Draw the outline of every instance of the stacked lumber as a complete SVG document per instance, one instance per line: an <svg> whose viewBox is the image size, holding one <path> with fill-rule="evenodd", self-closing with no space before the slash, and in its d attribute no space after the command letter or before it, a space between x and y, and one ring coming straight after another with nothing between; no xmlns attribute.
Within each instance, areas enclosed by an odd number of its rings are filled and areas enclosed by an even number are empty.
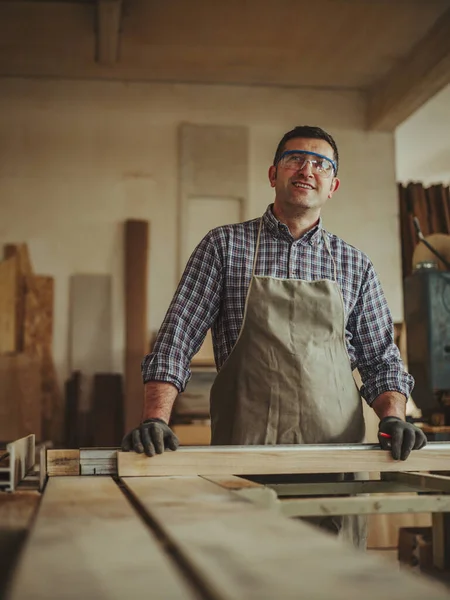
<svg viewBox="0 0 450 600"><path fill-rule="evenodd" d="M34 274L26 244L9 244L4 246L4 260L0 262L0 375L2 383L0 394L0 440L9 441L32 433L36 434L37 439L59 440L61 435L62 413L62 399L58 386L52 353L53 325L54 278Z"/></svg>

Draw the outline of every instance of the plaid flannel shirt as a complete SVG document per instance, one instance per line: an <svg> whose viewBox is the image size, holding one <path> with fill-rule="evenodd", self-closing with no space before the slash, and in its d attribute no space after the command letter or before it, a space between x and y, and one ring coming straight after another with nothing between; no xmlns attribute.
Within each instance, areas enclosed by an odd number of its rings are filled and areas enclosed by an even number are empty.
<svg viewBox="0 0 450 600"><path fill-rule="evenodd" d="M380 283L372 264L366 255L334 235L322 230L322 221L298 240L294 240L287 226L276 219L270 205L263 216L260 246L254 274L282 278L295 278L311 281L325 278L334 280L334 266L323 239L322 232L327 236L332 254L337 267L337 282L343 295L346 321L345 325L347 349L352 369L358 368L362 379L361 394L369 404L380 394L387 391L398 391L408 397L413 387L413 378L405 371L398 350L393 341L393 322ZM162 324L152 352L143 359L142 368L144 382L154 380L170 382L183 391L190 377L190 361L201 345L207 332L211 327L216 365L219 371L232 349L241 329L247 292L252 274L256 242L260 222L259 218L247 222L219 227L210 231L193 252Z"/></svg>

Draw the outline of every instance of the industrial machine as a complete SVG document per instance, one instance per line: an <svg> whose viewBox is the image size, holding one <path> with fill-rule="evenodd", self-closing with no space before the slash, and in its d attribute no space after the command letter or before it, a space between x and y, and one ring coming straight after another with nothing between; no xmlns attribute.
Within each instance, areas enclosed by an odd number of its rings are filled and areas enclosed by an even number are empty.
<svg viewBox="0 0 450 600"><path fill-rule="evenodd" d="M404 311L406 328L408 369L416 382L412 396L415 403L422 412L425 431L429 439L436 440L450 439L450 235L434 234L425 238L421 232L419 221L414 220L419 242L413 254L413 273L404 280Z"/></svg>

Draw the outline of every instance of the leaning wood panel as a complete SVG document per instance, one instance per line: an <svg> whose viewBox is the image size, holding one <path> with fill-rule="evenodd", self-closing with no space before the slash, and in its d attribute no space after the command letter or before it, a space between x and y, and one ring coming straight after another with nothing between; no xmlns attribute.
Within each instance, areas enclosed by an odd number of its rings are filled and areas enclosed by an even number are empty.
<svg viewBox="0 0 450 600"><path fill-rule="evenodd" d="M14 257L0 262L0 354L4 353L15 352L17 349L17 341L18 337L17 330L18 329L16 300L18 293L18 260Z"/></svg>
<svg viewBox="0 0 450 600"><path fill-rule="evenodd" d="M116 599L149 597L171 599L194 599L193 595L171 563L156 540L146 528L116 484L110 478L96 477L62 478L49 479L35 524L14 578L10 600L28 600L75 599Z"/></svg>
<svg viewBox="0 0 450 600"><path fill-rule="evenodd" d="M234 493L198 477L127 478L123 481L150 516L159 526L190 567L203 582L209 598L216 600L272 600L279 597L288 600L302 598L310 600L360 600L362 594L368 600L387 598L391 600L421 600L425 597L437 600L448 598L448 591L439 585L399 571L344 544L331 536L308 524L290 520L270 510L258 508L236 497Z"/></svg>
<svg viewBox="0 0 450 600"><path fill-rule="evenodd" d="M292 473L332 473L374 471L440 471L448 470L450 462L450 445L446 443L432 443L422 450L412 452L407 461L394 461L389 452L380 450L378 446L372 445L356 444L352 446L331 445L253 446L201 447L181 448L175 452L169 452L150 458L134 453L118 452L118 472L120 476L203 475L285 474Z"/></svg>
<svg viewBox="0 0 450 600"><path fill-rule="evenodd" d="M148 264L149 242L149 225L147 221L128 220L125 224L125 289L126 345L125 368L125 429L128 431L139 424L142 418L143 398L144 391L140 368L141 362L148 350L147 313L148 309L147 299Z"/></svg>

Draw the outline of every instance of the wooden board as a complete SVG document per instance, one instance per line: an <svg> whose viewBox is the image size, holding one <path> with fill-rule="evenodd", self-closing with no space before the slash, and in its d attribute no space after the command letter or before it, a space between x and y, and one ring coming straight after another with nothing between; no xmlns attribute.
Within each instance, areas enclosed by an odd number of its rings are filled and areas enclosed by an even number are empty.
<svg viewBox="0 0 450 600"><path fill-rule="evenodd" d="M67 475L76 476L80 475L80 450L76 449L71 450L49 449L47 452L47 472L48 476L54 476Z"/></svg>
<svg viewBox="0 0 450 600"><path fill-rule="evenodd" d="M127 432L141 423L143 406L144 392L140 367L142 361L149 348L149 340L147 328L147 317L148 309L147 296L149 240L149 223L145 221L129 220L125 222L125 279L124 283L126 330L125 373L125 428Z"/></svg>
<svg viewBox="0 0 450 600"><path fill-rule="evenodd" d="M17 319L17 311L16 300L18 293L18 285L17 281L18 273L18 263L15 257L0 262L0 354L15 352L17 348L17 340L18 336L17 331L18 324Z"/></svg>
<svg viewBox="0 0 450 600"><path fill-rule="evenodd" d="M36 439L40 440L42 420L41 415L41 373L40 362L38 358L21 354L0 356L0 440L5 442L12 441L32 433L36 434Z"/></svg>
<svg viewBox="0 0 450 600"><path fill-rule="evenodd" d="M4 247L4 259L15 258L18 266L17 271L16 290L17 288L16 299L16 351L21 353L24 349L24 326L25 304L26 287L25 278L32 275L33 271L31 263L27 244L6 244Z"/></svg>
<svg viewBox="0 0 450 600"><path fill-rule="evenodd" d="M74 478L51 478L47 485L36 522L26 546L15 575L9 600L34 600L89 599L122 600L126 598L141 598L194 599L193 594L158 543L145 526L116 484L109 477L78 477Z"/></svg>
<svg viewBox="0 0 450 600"><path fill-rule="evenodd" d="M424 597L431 597L435 600L448 597L448 591L439 585L390 569L388 565L353 549L311 525L287 519L269 510L256 507L221 487L197 477L125 478L125 484L141 505L158 525L190 567L202 581L209 597L219 600L272 600L279 597L285 600L304 598L310 600L360 600L361 594L369 600L378 600L385 597L391 600L420 600Z"/></svg>
<svg viewBox="0 0 450 600"><path fill-rule="evenodd" d="M389 452L381 450L376 446L360 444L353 447L334 445L326 445L322 447L315 445L269 446L186 447L173 452L169 451L151 458L131 452L118 452L118 474L123 477L131 476L208 475L282 474L295 473L320 473L410 471L446 471L450 462L450 445L438 442L429 444L425 449L413 451L407 461L394 461Z"/></svg>

